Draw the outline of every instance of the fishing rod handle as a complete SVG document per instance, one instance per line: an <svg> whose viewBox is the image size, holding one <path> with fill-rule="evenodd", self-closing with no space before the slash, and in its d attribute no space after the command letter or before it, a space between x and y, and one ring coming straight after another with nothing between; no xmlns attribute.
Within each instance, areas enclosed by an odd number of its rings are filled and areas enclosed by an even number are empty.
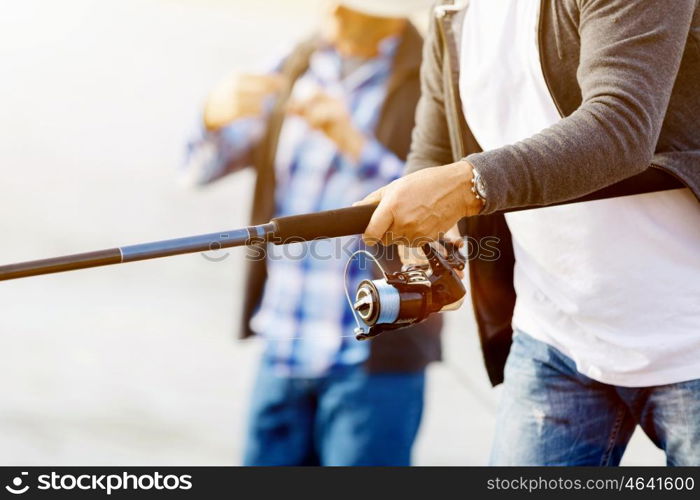
<svg viewBox="0 0 700 500"><path fill-rule="evenodd" d="M362 234L368 225L377 205L371 205L362 205L307 214L274 218L271 222L276 225L272 242L278 245L295 242Z"/></svg>

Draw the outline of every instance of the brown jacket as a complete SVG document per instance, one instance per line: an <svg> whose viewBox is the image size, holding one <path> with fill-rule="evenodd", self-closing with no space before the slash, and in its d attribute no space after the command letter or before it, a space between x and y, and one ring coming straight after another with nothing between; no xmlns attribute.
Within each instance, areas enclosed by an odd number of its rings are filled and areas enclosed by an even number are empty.
<svg viewBox="0 0 700 500"><path fill-rule="evenodd" d="M502 211L617 196L687 186L700 198L700 12L697 0L541 0L539 35L543 73L563 120L532 138L484 153L468 128L460 103L458 85L460 69L459 60L460 30L467 7L437 6L424 52L422 90L407 171L447 164L465 157L478 169L485 182L487 199L483 215L464 220L463 228L473 237L496 236L499 240L500 259L493 261L475 259L470 262L471 293L488 373L493 385L501 382L512 335L511 324L514 302L512 241Z"/></svg>
<svg viewBox="0 0 700 500"><path fill-rule="evenodd" d="M387 91L375 132L376 139L402 159L406 158L409 150L416 106L420 95L419 75L423 40L415 28L409 24L403 35L396 52ZM251 223L255 225L268 222L274 215L274 166L279 136L284 117L284 108L295 80L305 72L308 67L309 58L319 45L315 38L297 46L283 64L282 72L289 77L290 82L271 113L264 138L257 147L253 157L257 175ZM436 317L420 325L400 331L386 333L370 341L371 349L367 369L374 372L406 372L420 370L430 362L441 358L440 336L441 320ZM266 263L264 259L248 259L246 294L241 329L243 338L252 335L249 325L252 316L261 298L266 277ZM400 266L395 258L393 263L389 263L390 268ZM259 255L262 249L251 249L251 253Z"/></svg>

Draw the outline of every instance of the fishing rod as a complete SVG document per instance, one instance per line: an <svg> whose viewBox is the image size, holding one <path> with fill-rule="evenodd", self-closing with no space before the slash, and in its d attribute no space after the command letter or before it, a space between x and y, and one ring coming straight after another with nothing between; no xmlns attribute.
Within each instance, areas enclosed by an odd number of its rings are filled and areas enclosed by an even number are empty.
<svg viewBox="0 0 700 500"><path fill-rule="evenodd" d="M233 230L139 244L23 262L0 266L0 281L11 280L28 277L159 258L177 255L250 245L265 242L281 244L360 234L364 232L377 205L361 205L358 206L299 215L274 218L268 223Z"/></svg>

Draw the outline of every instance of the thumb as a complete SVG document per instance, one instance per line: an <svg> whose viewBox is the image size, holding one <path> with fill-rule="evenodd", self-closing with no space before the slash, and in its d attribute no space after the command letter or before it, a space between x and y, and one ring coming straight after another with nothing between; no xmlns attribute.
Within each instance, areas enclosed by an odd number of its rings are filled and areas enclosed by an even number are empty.
<svg viewBox="0 0 700 500"><path fill-rule="evenodd" d="M356 206L372 204L378 204L381 200L384 192L386 188L386 186L371 193L361 200L354 203L352 206Z"/></svg>

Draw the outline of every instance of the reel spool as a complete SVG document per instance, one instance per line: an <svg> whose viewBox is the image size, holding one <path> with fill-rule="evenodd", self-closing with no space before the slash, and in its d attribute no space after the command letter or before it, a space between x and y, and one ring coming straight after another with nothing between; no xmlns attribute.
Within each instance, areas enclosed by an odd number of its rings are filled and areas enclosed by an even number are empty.
<svg viewBox="0 0 700 500"><path fill-rule="evenodd" d="M421 247L428 261L428 266L409 266L396 273L386 273L375 257L363 250L351 255L348 265L357 254L363 253L369 256L381 271L385 278L361 281L357 288L354 303L350 298L346 283L346 295L358 326L355 330L357 340L364 340L375 336L387 330L395 330L422 322L430 315L441 311L459 308L466 293L463 283L456 271L464 269L465 260L456 246L444 241L439 241L447 255L443 256L428 243Z"/></svg>

